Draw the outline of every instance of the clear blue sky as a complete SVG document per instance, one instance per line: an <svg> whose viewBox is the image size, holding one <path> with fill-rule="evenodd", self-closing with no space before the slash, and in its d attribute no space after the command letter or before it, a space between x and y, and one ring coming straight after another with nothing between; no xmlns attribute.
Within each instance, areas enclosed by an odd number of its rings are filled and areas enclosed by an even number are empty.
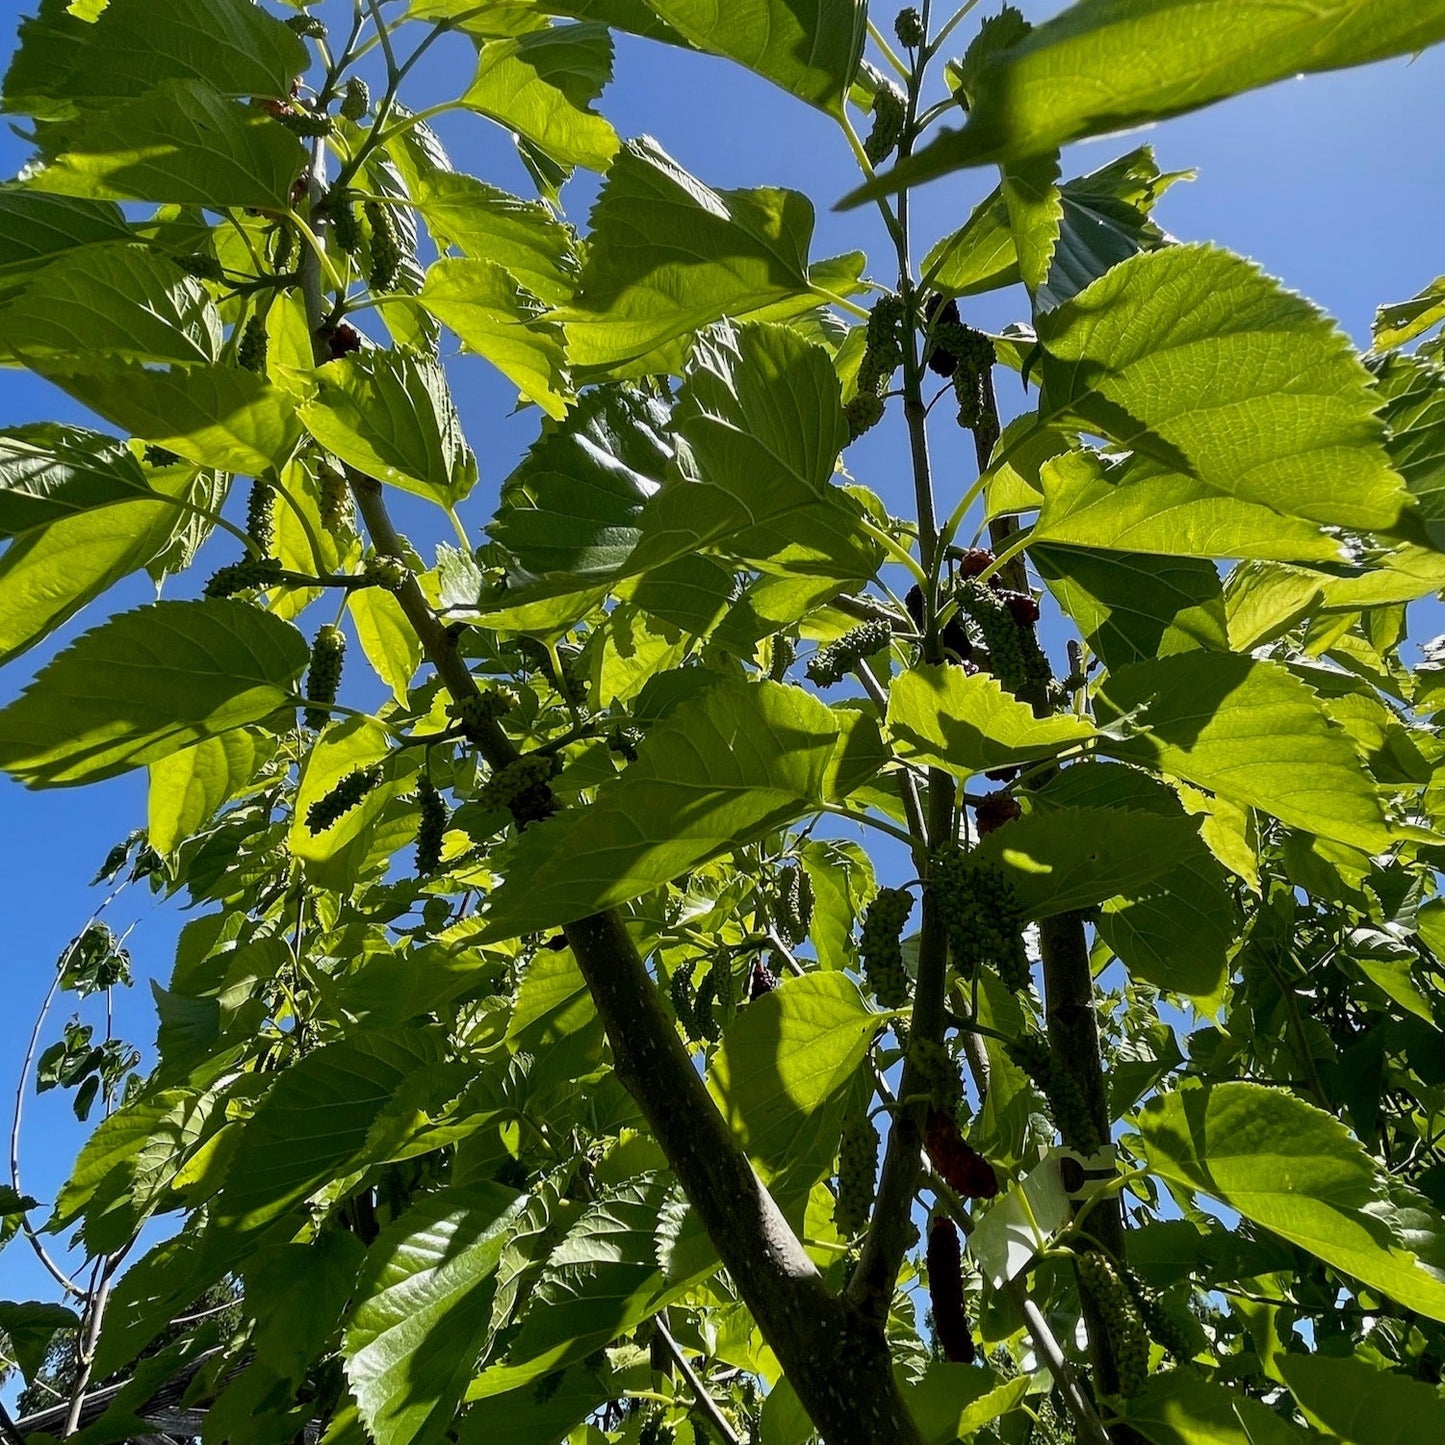
<svg viewBox="0 0 1445 1445"><path fill-rule="evenodd" d="M1158 127L1148 136L1166 170L1196 168L1200 178L1169 193L1158 212L1162 225L1181 239L1215 241L1255 259L1328 310L1362 344L1377 303L1405 298L1445 269L1445 169L1438 142L1445 129L1445 49L1416 60L1285 84ZM871 212L836 214L827 208L858 180L848 150L831 122L727 63L623 39L605 109L622 135L653 134L687 168L713 186L783 185L805 190L820 202L816 256L861 247L876 259L876 274L888 280L887 253ZM7 1126L14 1074L57 955L103 896L86 885L112 843L144 821L144 773L85 789L29 793L0 778L0 895L4 909L5 1008L0 1017L0 1120ZM477 539L512 461L536 430L530 417L507 419L513 393L486 377L484 363L468 358L453 369L469 436L481 459L482 483L462 512ZM129 926L139 985L117 1008L117 1031L147 1048L155 1032L146 978L166 978L180 915L137 891L111 918L117 929ZM28 1096L24 1164L27 1190L47 1200L61 1181L84 1134L70 1115L67 1098ZM477 118L461 117L439 124L456 164L529 194L527 180L504 140ZM918 250L959 224L995 179L975 172L935 182L914 203ZM21 372L0 376L0 426L46 418L85 420L81 408ZM885 425L848 454L854 474L902 510L896 442ZM0 1297L52 1296L48 1281L18 1242L0 1256ZM460 38L417 81L422 104L458 90L469 64ZM951 475L966 486L971 470L960 434L938 427L939 472L945 497ZM116 609L148 599L148 583L132 580L70 624L61 642ZM1078 146L1065 162L1066 175L1092 170L1141 140L1136 136ZM968 319L992 327L1026 316L1024 298L1018 293L981 301ZM12 697L54 649L39 648L0 672L0 703ZM0 0L0 63L8 63L17 21L31 6ZM581 223L596 183L583 175L564 193L570 214ZM0 132L0 172L11 175L27 156L23 140ZM1054 0L1024 1L1025 13L1038 20L1062 7ZM221 540L202 559L200 576L232 555ZM1014 379L1004 376L1005 405L1019 405ZM887 31L893 11L882 5L874 10ZM52 1039L67 1015L62 1008L46 1034ZM415 539L428 545L434 533L417 525Z"/></svg>

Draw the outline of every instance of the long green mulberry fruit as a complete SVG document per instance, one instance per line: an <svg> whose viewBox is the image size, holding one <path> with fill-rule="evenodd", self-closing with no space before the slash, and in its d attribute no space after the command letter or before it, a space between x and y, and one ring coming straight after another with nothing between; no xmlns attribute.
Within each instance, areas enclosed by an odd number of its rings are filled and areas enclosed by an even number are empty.
<svg viewBox="0 0 1445 1445"><path fill-rule="evenodd" d="M1081 1284L1094 1304L1104 1324L1119 1378L1120 1394L1126 1397L1139 1393L1147 1382L1150 1350L1149 1339L1133 1299L1111 1262L1098 1252L1090 1251L1075 1256L1075 1264Z"/></svg>
<svg viewBox="0 0 1445 1445"><path fill-rule="evenodd" d="M352 771L341 778L332 790L309 806L305 819L308 830L314 835L327 830L347 812L361 803L367 795L379 785L384 774L381 764L374 764L366 768Z"/></svg>
<svg viewBox="0 0 1445 1445"><path fill-rule="evenodd" d="M809 660L806 666L807 675L816 685L826 687L836 684L863 659L890 645L892 636L891 627L887 620L879 618L866 622L844 634L834 642L818 650Z"/></svg>
<svg viewBox="0 0 1445 1445"><path fill-rule="evenodd" d="M543 755L531 754L519 758L492 774L477 794L477 802L484 810L509 809L519 824L539 820L552 810L552 796L548 783L552 773L552 758Z"/></svg>
<svg viewBox="0 0 1445 1445"><path fill-rule="evenodd" d="M249 589L266 589L280 582L281 564L277 558L248 558L221 568L209 578L204 587L204 595L208 598L224 598Z"/></svg>
<svg viewBox="0 0 1445 1445"><path fill-rule="evenodd" d="M373 554L365 560L362 570L362 577L366 583L394 592L400 589L410 575L410 570L402 559L388 554Z"/></svg>
<svg viewBox="0 0 1445 1445"><path fill-rule="evenodd" d="M337 465L327 462L318 467L317 476L320 515L323 526L332 534L351 523L352 517L351 495L348 480L343 470Z"/></svg>
<svg viewBox="0 0 1445 1445"><path fill-rule="evenodd" d="M902 331L905 309L902 297L894 292L879 297L870 311L863 357L860 362L857 381L859 395L881 396L893 374L904 358Z"/></svg>
<svg viewBox="0 0 1445 1445"><path fill-rule="evenodd" d="M906 889L885 888L880 890L865 910L859 947L865 980L880 1004L887 1008L900 1008L907 1002L909 983L902 956L901 933L913 909L913 898Z"/></svg>
<svg viewBox="0 0 1445 1445"><path fill-rule="evenodd" d="M1025 917L1011 883L1001 868L953 845L936 853L931 860L931 882L949 938L949 945L955 968L964 978L972 978L979 963L995 966L1005 986L1016 992L1028 988L1030 969L1022 938Z"/></svg>
<svg viewBox="0 0 1445 1445"><path fill-rule="evenodd" d="M695 1041L704 1037L696 1016L696 1000L692 977L692 968L687 965L681 965L673 972L669 984L669 993L676 1018L688 1040Z"/></svg>
<svg viewBox="0 0 1445 1445"><path fill-rule="evenodd" d="M1065 1144L1085 1155L1092 1155L1102 1146L1103 1140L1078 1081L1071 1074L1055 1067L1051 1050L1047 1042L1037 1035L1025 1034L1006 1045L1005 1053L1035 1084L1043 1094L1054 1122Z"/></svg>
<svg viewBox="0 0 1445 1445"><path fill-rule="evenodd" d="M362 243L362 232L350 194L345 188L334 188L327 194L326 209L330 222L331 234L338 247L347 254L354 255L359 251Z"/></svg>
<svg viewBox="0 0 1445 1445"><path fill-rule="evenodd" d="M416 842L415 863L418 876L431 877L439 871L444 837L450 817L448 808L440 792L429 779L423 778L418 789L420 816Z"/></svg>
<svg viewBox="0 0 1445 1445"><path fill-rule="evenodd" d="M389 206L377 201L367 201L364 208L366 217L371 230L371 265L368 284L374 292L385 292L390 290L396 280L402 258L401 241L395 218Z"/></svg>
<svg viewBox="0 0 1445 1445"><path fill-rule="evenodd" d="M913 7L909 7L900 11L895 18L894 29L900 43L910 48L917 48L923 44L925 37L923 22L919 10Z"/></svg>
<svg viewBox="0 0 1445 1445"><path fill-rule="evenodd" d="M947 1360L973 1364L977 1354L964 1305L961 1247L956 1226L951 1219L939 1215L930 1227L926 1252L931 1307L936 1338Z"/></svg>
<svg viewBox="0 0 1445 1445"><path fill-rule="evenodd" d="M366 116L370 108L370 90L366 80L353 76L347 82L339 108L339 113L346 119L353 122L358 122Z"/></svg>
<svg viewBox="0 0 1445 1445"><path fill-rule="evenodd" d="M856 441L879 423L885 414L885 404L882 397L871 393L859 392L844 405L844 412L849 444Z"/></svg>
<svg viewBox="0 0 1445 1445"><path fill-rule="evenodd" d="M924 1037L913 1037L908 1046L908 1053L916 1079L928 1097L933 1108L951 1113L956 1111L962 1100L962 1087L957 1067L946 1046L940 1041Z"/></svg>
<svg viewBox="0 0 1445 1445"><path fill-rule="evenodd" d="M843 1238L853 1238L866 1225L874 1200L880 1142L878 1133L866 1111L857 1111L845 1120L839 1149L838 1190L833 1213L834 1222Z"/></svg>
<svg viewBox="0 0 1445 1445"><path fill-rule="evenodd" d="M265 477L256 477L252 483L248 497L246 521L246 532L262 553L270 552L274 538L274 510L275 488Z"/></svg>
<svg viewBox="0 0 1445 1445"><path fill-rule="evenodd" d="M864 152L871 164L876 167L895 149L903 132L907 114L907 102L904 93L890 81L882 79L873 96L872 125L863 143Z"/></svg>
<svg viewBox="0 0 1445 1445"><path fill-rule="evenodd" d="M776 921L790 944L798 947L807 937L814 906L814 896L811 881L801 866L792 866L782 871L781 886L775 909Z"/></svg>
<svg viewBox="0 0 1445 1445"><path fill-rule="evenodd" d="M268 336L264 319L258 315L251 315L244 326L237 350L237 365L242 369L263 374L266 370L268 347Z"/></svg>
<svg viewBox="0 0 1445 1445"><path fill-rule="evenodd" d="M346 643L345 636L338 627L327 623L319 629L313 642L306 682L306 697L308 705L304 714L305 725L314 730L321 730L330 719L330 707L336 700L342 675Z"/></svg>
<svg viewBox="0 0 1445 1445"><path fill-rule="evenodd" d="M516 699L506 688L491 688L447 705L447 713L468 736L474 737L509 713L516 704Z"/></svg>
<svg viewBox="0 0 1445 1445"><path fill-rule="evenodd" d="M1187 1336L1166 1311L1158 1295L1144 1283L1136 1273L1127 1266L1118 1265L1117 1273L1127 1289L1150 1336L1178 1361L1185 1362L1193 1356L1194 1351Z"/></svg>

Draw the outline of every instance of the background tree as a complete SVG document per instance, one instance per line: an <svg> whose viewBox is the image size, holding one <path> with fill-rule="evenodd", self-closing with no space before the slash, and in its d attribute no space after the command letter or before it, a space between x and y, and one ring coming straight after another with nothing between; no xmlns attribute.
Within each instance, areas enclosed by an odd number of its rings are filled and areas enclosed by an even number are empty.
<svg viewBox="0 0 1445 1445"><path fill-rule="evenodd" d="M1441 283L1384 312L1365 359L1309 304L1234 255L1165 237L1149 213L1168 184L1146 147L1064 182L1058 147L1289 75L1406 53L1445 37L1445 4L1344 0L1312 8L1085 0L1046 24L908 10L879 27L858 4L426 1L281 22L246 0L49 1L23 29L3 103L34 122L37 163L0 195L0 346L123 434L39 423L0 437L0 521L34 583L6 620L21 651L137 567L179 593L81 635L0 716L0 767L37 787L150 768L148 824L104 870L206 906L182 933L151 1074L79 1033L40 1057L41 1074L105 1113L44 1229L79 1233L92 1262L67 1310L17 1302L0 1319L23 1367L71 1345L69 1434L93 1378L127 1381L90 1437L116 1439L179 1376L214 1441L512 1439L936 1441L976 1436L1252 1441L1323 1430L1363 1444L1435 1422L1445 1298L1433 655L1410 667L1408 604L1440 589ZM610 26L736 59L837 121L894 254L812 259L809 199L777 189L713 190L650 140L622 141L594 106L610 72ZM437 353L442 328L495 365L544 419L479 543L460 514L478 469ZM510 130L542 198L526 202L454 169L425 121L460 105ZM903 416L915 514L894 518L838 461L893 406ZM907 187L979 165L1000 179L953 235L914 237ZM476 78L456 100L408 94L417 63L439 42L476 47ZM119 981L120 941L87 928L61 959L60 982L101 991ZM979 477L960 497L934 485L929 430L956 424L972 435ZM1028 319L995 335L966 324L971 296L1022 284ZM556 192L575 166L606 172L585 236L559 218ZM1003 428L993 386L1000 365L1034 387L1035 409ZM1070 627L1057 658L1039 642L1044 603ZM44 1248L17 1185L5 1218ZM360 653L389 697L351 683Z"/></svg>

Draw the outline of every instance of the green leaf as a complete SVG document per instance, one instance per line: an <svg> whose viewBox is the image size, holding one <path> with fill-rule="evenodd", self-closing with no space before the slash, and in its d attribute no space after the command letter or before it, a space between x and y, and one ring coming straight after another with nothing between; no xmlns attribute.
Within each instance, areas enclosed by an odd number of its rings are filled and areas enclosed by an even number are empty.
<svg viewBox="0 0 1445 1445"><path fill-rule="evenodd" d="M490 361L519 388L524 397L536 403L553 419L562 417L567 409L563 399L567 392L563 328L544 317L545 309L540 300L524 290L505 268L492 260L442 259L430 267L416 301L459 336L467 348Z"/></svg>
<svg viewBox="0 0 1445 1445"><path fill-rule="evenodd" d="M38 16L21 23L19 45L4 80L2 110L60 121L82 111L141 96L165 81L198 81L229 97L287 97L292 80L308 67L305 44L284 25L248 0L109 0L92 24L77 18L67 0L42 0Z"/></svg>
<svg viewBox="0 0 1445 1445"><path fill-rule="evenodd" d="M141 200L212 208L245 207L284 212L288 208L291 188L305 161L300 139L265 113L225 98L201 82L167 82L140 97L100 112L89 113L65 132L65 147L54 159L28 177L28 184L38 191L98 200Z"/></svg>
<svg viewBox="0 0 1445 1445"><path fill-rule="evenodd" d="M19 698L0 711L0 768L32 787L64 785L106 777L157 760L205 738L267 718L287 703L309 652L296 629L247 604L232 601L159 602L117 616L83 636L48 664Z"/></svg>
<svg viewBox="0 0 1445 1445"><path fill-rule="evenodd" d="M105 243L66 253L42 269L16 298L0 307L0 345L31 364L81 357L151 363L207 363L216 361L222 339L220 316L203 285L146 246L126 243Z"/></svg>
<svg viewBox="0 0 1445 1445"><path fill-rule="evenodd" d="M1340 542L1308 521L1282 515L1270 507L1224 495L1202 481L1142 456L1109 457L1093 451L1074 451L1044 461L1041 471L1042 506L1032 534L1034 541L1100 550L1188 557L1337 562L1343 556Z"/></svg>
<svg viewBox="0 0 1445 1445"><path fill-rule="evenodd" d="M1211 1383L1192 1371L1178 1369L1151 1374L1142 1393L1118 1404L1130 1426L1154 1445L1303 1445L1314 1436L1298 1428L1258 1400Z"/></svg>
<svg viewBox="0 0 1445 1445"><path fill-rule="evenodd" d="M1065 713L1038 719L1028 705L1018 701L985 672L968 675L959 667L947 665L918 665L894 679L890 691L887 723L900 758L946 769L961 777L1049 757L1092 738L1095 730L1087 720Z"/></svg>
<svg viewBox="0 0 1445 1445"><path fill-rule="evenodd" d="M1428 0L1402 7L1389 0L1326 0L1303 7L1281 7L1270 0L1081 0L984 64L975 78L968 126L960 131L948 131L878 181L848 197L850 204L961 168L1041 153L1084 137L1122 130L1199 108L1229 96L1303 73L1327 71L1417 51L1445 37L1445 4Z"/></svg>
<svg viewBox="0 0 1445 1445"><path fill-rule="evenodd" d="M1430 329L1445 317L1445 275L1438 278L1409 301L1380 307L1377 311L1373 325L1374 350L1382 352L1401 346Z"/></svg>
<svg viewBox="0 0 1445 1445"><path fill-rule="evenodd" d="M447 172L423 173L415 189L415 203L441 251L453 245L472 258L489 260L503 266L525 288L551 307L570 300L580 275L581 264L571 229L556 219L551 210L540 202L524 201L471 176Z"/></svg>
<svg viewBox="0 0 1445 1445"><path fill-rule="evenodd" d="M1203 648L1229 650L1222 586L1216 566L1204 559L1175 559L1130 552L1106 553L1044 544L1029 547L1029 557L1066 614L1073 618L1093 652L1111 669L1161 656Z"/></svg>
<svg viewBox="0 0 1445 1445"><path fill-rule="evenodd" d="M1038 317L1045 410L1149 455L1229 496L1324 524L1379 530L1394 525L1407 498L1402 480L1389 466L1369 376L1343 334L1311 304L1280 286L1250 262L1208 246L1179 246L1133 256L1063 305Z"/></svg>
<svg viewBox="0 0 1445 1445"><path fill-rule="evenodd" d="M830 114L841 115L846 94L855 77L865 37L866 5L859 0L817 0L802 6L794 0L731 0L725 7L710 0L647 0L648 7L700 50L730 58Z"/></svg>
<svg viewBox="0 0 1445 1445"><path fill-rule="evenodd" d="M422 1198L384 1231L370 1249L357 1288L357 1302L346 1328L342 1351L347 1378L371 1438L379 1445L422 1445L439 1437L450 1424L490 1329L496 1270L511 1229L528 1198L497 1184L451 1186Z"/></svg>
<svg viewBox="0 0 1445 1445"><path fill-rule="evenodd" d="M0 275L7 283L60 255L98 243L129 240L132 235L119 208L113 204L33 192L14 184L0 185Z"/></svg>
<svg viewBox="0 0 1445 1445"><path fill-rule="evenodd" d="M285 462L301 433L296 416L296 399L256 373L227 365L173 366L166 370L115 365L68 372L58 359L41 373L108 421L132 435L167 448L199 466L253 476Z"/></svg>
<svg viewBox="0 0 1445 1445"><path fill-rule="evenodd" d="M654 368L643 364L654 350L726 316L736 318L790 299L805 307L818 304L809 280L807 255L814 225L813 205L800 193L776 189L713 191L687 173L653 142L647 139L625 143L613 162L592 213L587 258L573 303L554 314L565 324L572 365L631 375Z"/></svg>
<svg viewBox="0 0 1445 1445"><path fill-rule="evenodd" d="M572 577L613 574L623 568L640 535L639 519L647 499L662 488L672 463L673 447L667 434L671 411L659 401L624 384L588 388L561 423L544 422L541 435L503 485L501 507L488 530L528 572L538 575L557 573Z"/></svg>
<svg viewBox="0 0 1445 1445"><path fill-rule="evenodd" d="M800 849L800 858L813 889L814 903L809 935L821 967L826 970L838 970L852 966L855 958L853 935L854 924L877 891L874 869L866 852L856 843L844 840L810 840Z"/></svg>
<svg viewBox="0 0 1445 1445"><path fill-rule="evenodd" d="M885 1020L869 1008L855 983L841 971L788 977L773 991L753 1001L730 1024L709 1068L709 1087L765 1184L781 1195L801 1194L831 1171L845 1109L872 1039Z"/></svg>
<svg viewBox="0 0 1445 1445"><path fill-rule="evenodd" d="M928 1445L951 1445L970 1438L1021 1403L1031 1384L1026 1374L1000 1384L990 1372L940 1360L930 1360L921 1379L910 1381L900 1369L900 1385L911 1414Z"/></svg>
<svg viewBox="0 0 1445 1445"><path fill-rule="evenodd" d="M507 1042L512 1051L529 1053L535 1061L528 1075L529 1090L540 1091L554 1083L579 1079L595 1070L601 1064L604 1038L602 1024L571 950L539 950L525 969L507 1032Z"/></svg>
<svg viewBox="0 0 1445 1445"><path fill-rule="evenodd" d="M1388 432L1387 449L1424 518L1426 533L1436 550L1445 550L1445 368L1413 356L1391 355L1372 365L1379 393L1386 399L1381 415Z"/></svg>
<svg viewBox="0 0 1445 1445"><path fill-rule="evenodd" d="M207 739L151 764L149 778L147 835L150 845L164 856L199 830L225 802L251 781L260 765L272 754L275 745L266 735L237 728Z"/></svg>
<svg viewBox="0 0 1445 1445"><path fill-rule="evenodd" d="M312 1242L277 1244L250 1254L243 1271L246 1307L257 1321L253 1342L258 1360L285 1377L299 1382L317 1355L323 1350L355 1290L358 1272L365 1257L365 1246L356 1236L340 1228L320 1231Z"/></svg>
<svg viewBox="0 0 1445 1445"><path fill-rule="evenodd" d="M1064 211L1058 182L1062 171L1058 152L1047 152L1004 167L1001 189L1010 228L1013 234L1020 277L1032 298L1039 291L1049 274L1059 240Z"/></svg>
<svg viewBox="0 0 1445 1445"><path fill-rule="evenodd" d="M178 513L173 501L161 498L153 502L126 502L65 517L14 541L0 558L0 663L11 659L42 640L117 581L147 565L169 543ZM183 493L190 486L186 477L166 483L158 480L156 490Z"/></svg>
<svg viewBox="0 0 1445 1445"><path fill-rule="evenodd" d="M1185 1190L1205 1194L1430 1319L1445 1319L1445 1277L1410 1252L1391 1230L1382 1181L1372 1160L1334 1117L1283 1091L1247 1083L1233 1083L1188 1090L1152 1099L1137 1117L1150 1172Z"/></svg>
<svg viewBox="0 0 1445 1445"><path fill-rule="evenodd" d="M465 440L444 372L437 363L409 355L379 351L362 353L317 369L318 393L298 409L303 424L322 445L365 475L450 506L464 498L477 480L477 460Z"/></svg>
<svg viewBox="0 0 1445 1445"><path fill-rule="evenodd" d="M461 98L461 105L486 115L527 140L561 165L579 165L605 172L620 144L611 124L592 109L592 104L612 78L613 47L609 30L601 24L558 25L507 39L494 40L482 46L476 78Z"/></svg>
<svg viewBox="0 0 1445 1445"><path fill-rule="evenodd" d="M36 1301L7 1301L0 1301L0 1334L5 1339L7 1348L26 1380L34 1380L42 1368L51 1342L58 1331L79 1331L80 1320L74 1311L62 1305Z"/></svg>
<svg viewBox="0 0 1445 1445"><path fill-rule="evenodd" d="M334 1178L363 1163L380 1162L363 1156L372 1126L410 1074L437 1061L435 1036L419 1030L399 1030L389 1033L359 1032L311 1052L282 1072L246 1125L224 1188L211 1207L220 1225L249 1232L267 1223Z"/></svg>
<svg viewBox="0 0 1445 1445"><path fill-rule="evenodd" d="M138 500L155 495L133 451L116 439L100 433L52 423L37 423L0 432L0 538L14 538L93 509Z"/></svg>
<svg viewBox="0 0 1445 1445"><path fill-rule="evenodd" d="M366 588L352 593L346 602L363 651L379 677L390 688L397 703L403 706L407 703L410 685L423 658L422 645L393 594L381 588Z"/></svg>
<svg viewBox="0 0 1445 1445"><path fill-rule="evenodd" d="M1098 903L1117 895L1134 893L1176 863L1188 858L1198 844L1198 826L1191 819L1126 808L1098 807L1067 807L1031 812L1002 826L982 840L976 856L1002 866L1027 917L1037 919Z"/></svg>
<svg viewBox="0 0 1445 1445"><path fill-rule="evenodd" d="M1287 1354L1276 1361L1281 1375L1308 1420L1318 1429L1353 1445L1433 1445L1445 1431L1445 1400L1438 1388L1399 1374L1383 1371L1356 1357Z"/></svg>
<svg viewBox="0 0 1445 1445"><path fill-rule="evenodd" d="M839 721L822 703L800 690L769 683L750 684L720 680L680 706L648 732L636 762L598 789L596 801L525 830L510 861L507 880L491 895L485 939L503 939L552 928L630 900L708 860L733 850L821 806L840 745L847 746Z"/></svg>
<svg viewBox="0 0 1445 1445"><path fill-rule="evenodd" d="M1390 847L1392 836L1375 785L1366 772L1347 733L1333 724L1315 692L1277 663L1233 655L1193 652L1121 669L1108 679L1099 698L1100 718L1123 716L1143 707L1141 735L1103 743L1107 751L1123 759L1144 762L1247 807L1255 807L1317 835L1375 852Z"/></svg>

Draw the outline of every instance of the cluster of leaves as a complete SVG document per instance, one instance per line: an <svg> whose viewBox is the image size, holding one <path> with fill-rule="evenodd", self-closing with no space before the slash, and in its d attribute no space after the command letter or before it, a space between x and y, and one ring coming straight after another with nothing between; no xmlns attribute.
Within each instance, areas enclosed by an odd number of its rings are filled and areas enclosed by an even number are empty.
<svg viewBox="0 0 1445 1445"><path fill-rule="evenodd" d="M1381 313L1376 350L1363 359L1313 306L1235 255L1166 238L1149 213L1169 183L1146 148L1063 182L1059 146L1294 74L1405 53L1445 38L1441 0L1338 0L1311 7L1196 0L1082 0L1034 30L1008 5L971 39L924 7L899 19L900 59L856 0L365 3L347 25L285 24L249 0L42 0L4 80L3 109L32 120L35 163L0 191L0 356L61 386L115 432L36 422L0 434L0 661L17 657L140 568L177 593L76 637L0 715L0 769L37 788L149 769L147 828L106 863L194 906L165 987L149 1074L74 1023L38 1070L107 1107L43 1227L12 1188L3 1233L73 1235L93 1265L78 1307L0 1305L18 1361L79 1401L92 1379L120 1385L81 1438L113 1441L179 1380L209 1442L656 1441L1013 1442L1048 1420L1089 1441L1373 1440L1445 1414L1436 1386L1445 1357L1445 920L1439 654L1412 648L1409 608L1445 587L1443 283ZM614 29L736 60L839 123L898 254L813 259L810 198L774 188L715 190L649 140L622 141L594 104L610 77ZM439 352L443 327L499 371L541 420L477 544L460 513L479 475ZM475 79L452 101L508 135L539 193L526 200L459 170L403 94L433 44L473 47ZM1000 183L911 273L906 185L987 164ZM877 424L896 425L919 505L904 523L839 467L846 446ZM936 496L927 464L931 371L954 393L981 472L962 499ZM124 982L119 944L88 929L61 965L79 993ZM429 559L391 524L389 491L433 503L446 536ZM967 298L1015 286L1025 319L994 337L963 324ZM561 186L578 166L605 174L585 238L559 217ZM1037 385L1035 408L1003 427L992 388L997 365ZM1040 604L1069 632L1069 667L1051 667ZM904 843L913 881L878 887Z"/></svg>

